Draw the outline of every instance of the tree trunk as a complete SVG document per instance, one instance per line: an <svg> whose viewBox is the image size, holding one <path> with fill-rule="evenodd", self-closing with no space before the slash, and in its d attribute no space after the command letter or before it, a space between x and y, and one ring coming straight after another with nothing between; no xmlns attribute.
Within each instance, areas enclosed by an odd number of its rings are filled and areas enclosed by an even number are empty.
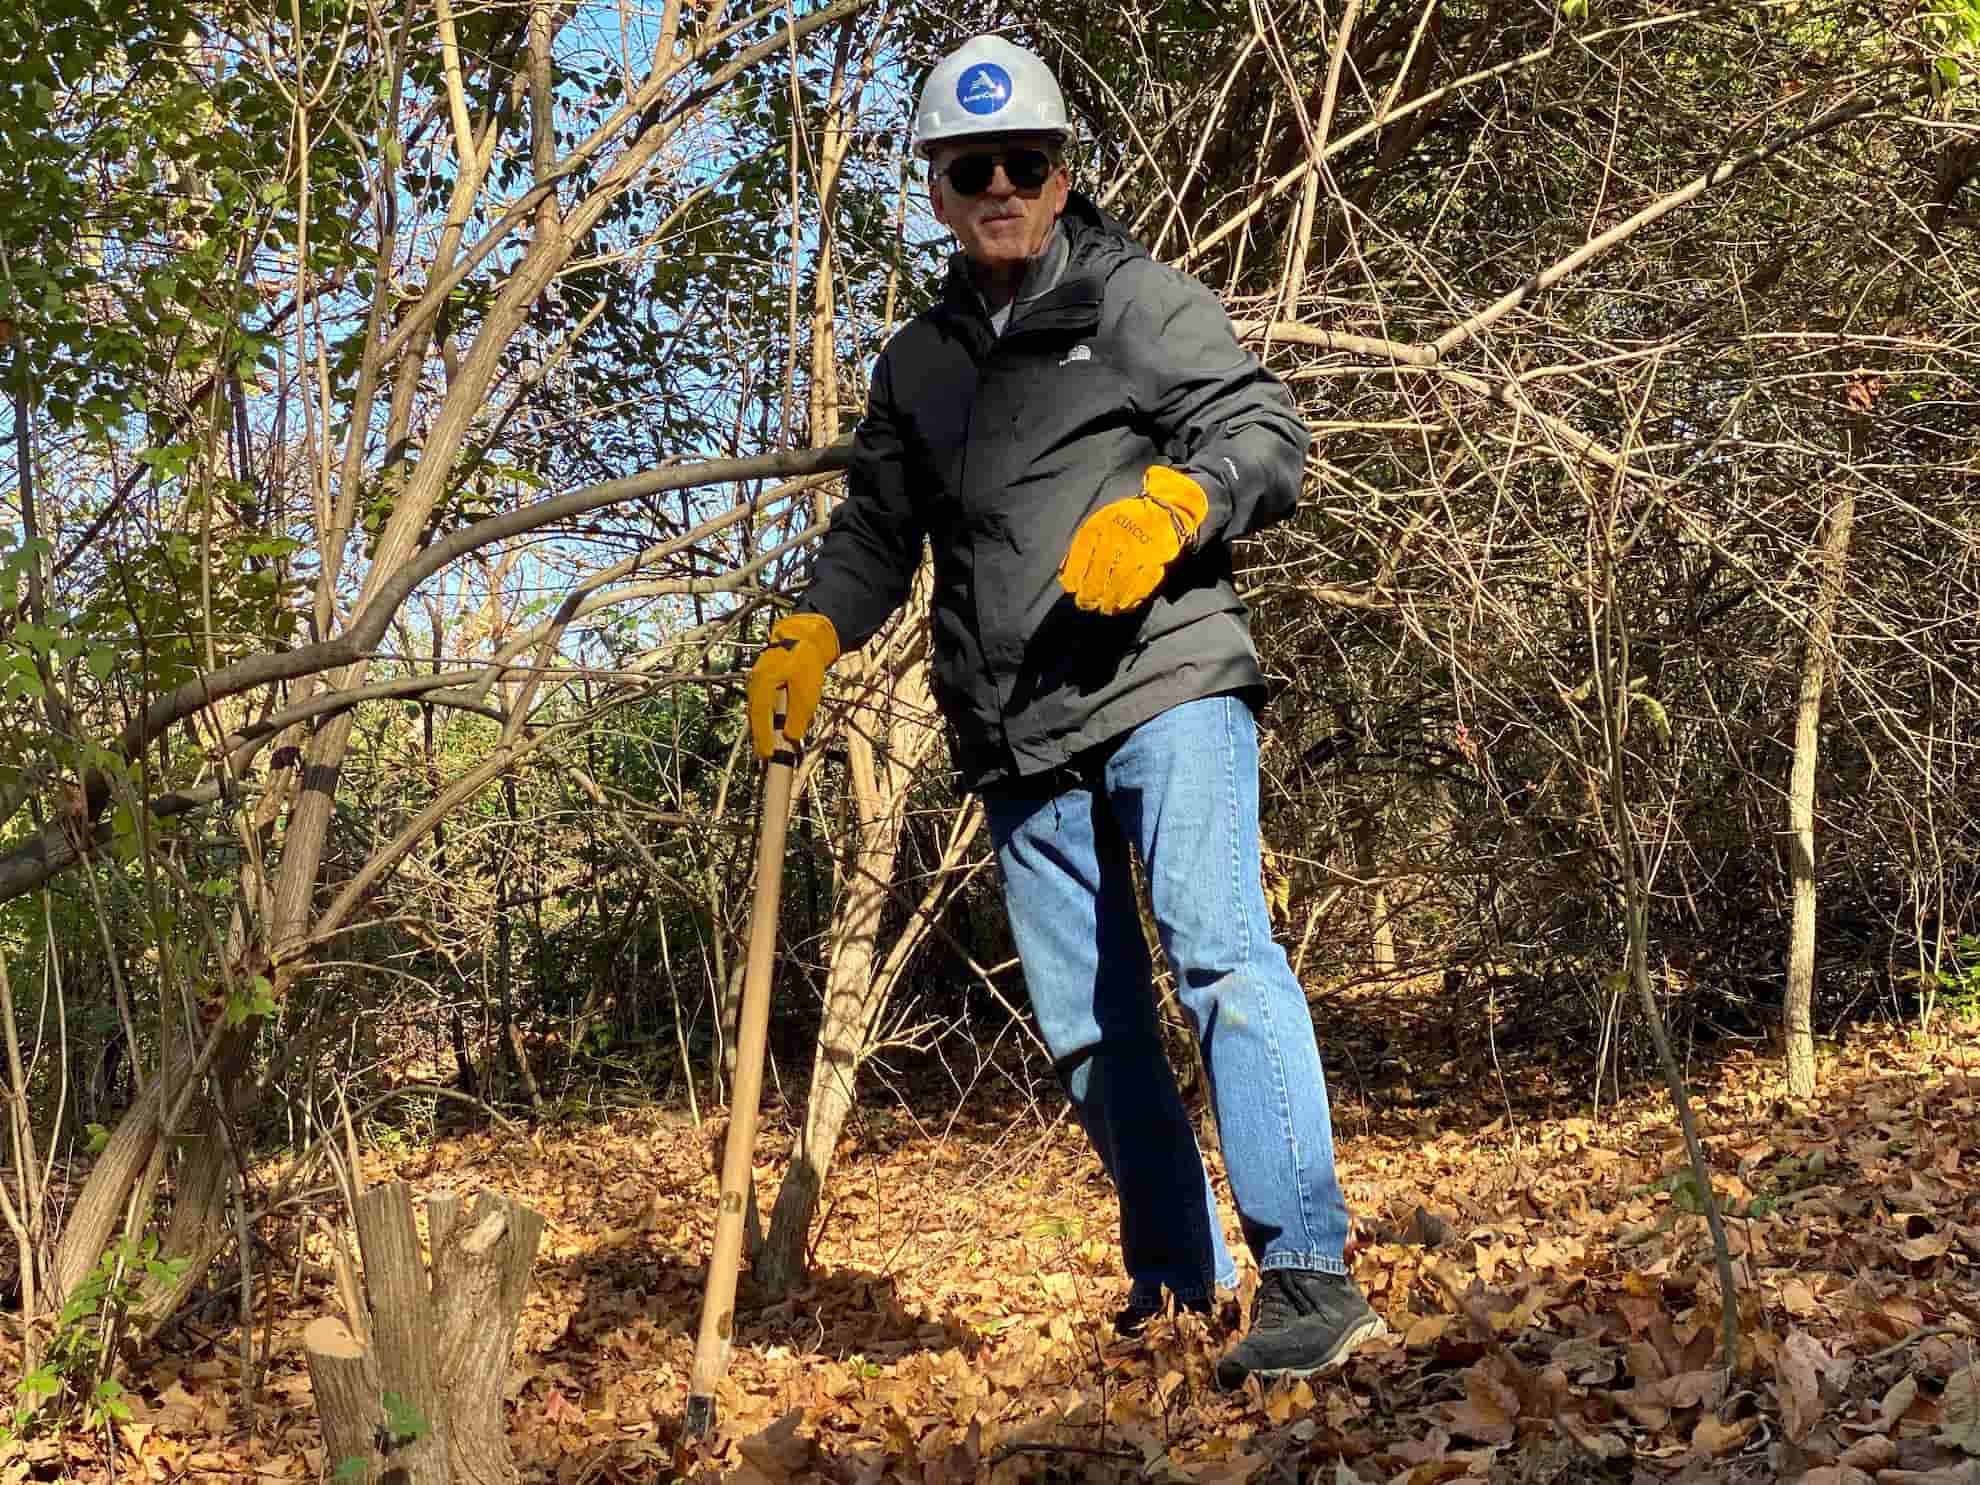
<svg viewBox="0 0 1980 1485"><path fill-rule="evenodd" d="M1375 850L1380 828L1380 816L1377 808L1371 804L1356 815L1351 827L1357 869L1364 882L1368 882L1372 966L1376 973L1385 975L1394 971L1396 964L1393 926L1385 888L1379 879Z"/></svg>
<svg viewBox="0 0 1980 1485"><path fill-rule="evenodd" d="M1790 1093L1797 1098L1811 1097L1816 1087L1816 1065L1812 1026L1817 894L1815 847L1815 801L1822 697L1854 518L1855 487L1846 484L1836 494L1816 557L1818 589L1811 611L1800 676L1794 750L1788 796L1792 903L1783 1009L1786 1059Z"/></svg>
<svg viewBox="0 0 1980 1485"><path fill-rule="evenodd" d="M805 1121L774 1206L766 1240L752 1267L752 1275L771 1298L781 1297L802 1277L809 1232L844 1122L854 1102L858 1068L889 1035L882 1025L888 999L944 902L964 877L956 869L983 822L980 805L965 805L957 815L929 886L883 958L878 953L878 927L893 884L906 798L934 741L925 649L927 584L919 578L890 650L872 657L857 709L861 716L889 718L887 762L882 762L866 728L847 733L852 791L860 836L834 911L825 1013L814 1058Z"/></svg>
<svg viewBox="0 0 1980 1485"><path fill-rule="evenodd" d="M207 1267L232 1237L232 1195L236 1164L221 1125L222 1113L208 1101L198 1112L198 1124L185 1139L173 1184L172 1204L161 1251L193 1260L174 1278L151 1278L144 1284L145 1338L149 1339L173 1319L180 1304L205 1279Z"/></svg>
<svg viewBox="0 0 1980 1485"><path fill-rule="evenodd" d="M834 919L824 1018L818 1035L804 1123L774 1206L762 1249L752 1262L752 1275L772 1298L786 1295L803 1273L808 1234L839 1135L853 1103L857 1069L868 1049L868 1031L876 1022L889 986L873 974L878 927L892 884L901 820L897 813L878 814L872 784L872 743L862 732L852 732L848 738L855 776L866 774L867 788L854 787L860 818L860 840Z"/></svg>
<svg viewBox="0 0 1980 1485"><path fill-rule="evenodd" d="M422 1260L408 1186L392 1182L361 1195L356 1214L368 1302L355 1327L331 1316L310 1324L304 1339L331 1475L365 1485L506 1485L519 1479L507 1438L502 1402L523 1302L544 1222L540 1215L507 1198L484 1192L466 1217L459 1196L428 1198L431 1266Z"/></svg>
<svg viewBox="0 0 1980 1485"><path fill-rule="evenodd" d="M86 1180L65 1225L54 1268L51 1305L58 1309L64 1298L92 1271L123 1218L126 1198L141 1179L156 1149L166 1104L179 1079L167 1074L155 1075L120 1120ZM172 1070L183 1075L183 1063Z"/></svg>
<svg viewBox="0 0 1980 1485"><path fill-rule="evenodd" d="M246 1027L223 1032L208 1065L183 1050L162 1059L161 1068L127 1110L89 1174L64 1229L56 1258L51 1303L57 1309L74 1287L90 1274L125 1218L133 1191L140 1192L139 1209L149 1204L149 1193L141 1187L157 1153L161 1134L183 1132L165 1125L198 1108L204 1121L206 1105L198 1089L186 1085L203 1079L211 1068L229 1076L243 1061L251 1037ZM224 1225L227 1165L223 1165L217 1178L196 1171L199 1192L182 1202L207 1214L200 1223L175 1224L174 1232L211 1232ZM151 1322L161 1323L170 1316L158 1313L157 1295L148 1298ZM179 1298L200 1276L196 1273L177 1290ZM193 1162L206 1141L196 1141ZM163 1252L174 1257L179 1250L167 1247ZM209 1131L212 1141L219 1141L218 1131Z"/></svg>
<svg viewBox="0 0 1980 1485"><path fill-rule="evenodd" d="M917 1032L891 1030L884 1021L888 1000L947 901L973 874L961 862L982 829L984 813L980 802L970 801L955 814L941 858L918 905L876 966L877 937L869 927L864 940L849 936L843 958L835 952L830 975L826 1023L821 1028L805 1122L773 1210L771 1231L753 1263L753 1275L770 1299L782 1298L802 1276L809 1230L825 1186L837 1140L854 1102L858 1069L869 1054L891 1037L908 1042ZM856 901L850 889L840 900L840 931L855 935L861 923L874 923L885 901L885 879L865 878L880 885L871 905ZM899 795L889 817L885 860L890 871L898 851ZM877 863L878 847L873 858L863 858L864 865Z"/></svg>
<svg viewBox="0 0 1980 1485"><path fill-rule="evenodd" d="M519 1027L511 1020L507 1025L506 1043L517 1081L528 1101L532 1120L540 1121L544 1117L541 1093L530 1064L527 1043Z"/></svg>

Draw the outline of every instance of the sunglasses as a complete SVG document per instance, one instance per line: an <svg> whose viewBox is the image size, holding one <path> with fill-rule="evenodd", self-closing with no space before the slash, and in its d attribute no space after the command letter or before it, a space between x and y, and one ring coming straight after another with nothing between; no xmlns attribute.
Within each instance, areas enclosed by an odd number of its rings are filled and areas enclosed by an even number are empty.
<svg viewBox="0 0 1980 1485"><path fill-rule="evenodd" d="M989 188L997 166L1001 161L1006 176L1014 190L1025 191L1039 189L1057 168L1057 161L1047 151L1039 149L1016 149L999 152L975 152L962 154L951 161L942 172L954 190L964 196L977 196Z"/></svg>

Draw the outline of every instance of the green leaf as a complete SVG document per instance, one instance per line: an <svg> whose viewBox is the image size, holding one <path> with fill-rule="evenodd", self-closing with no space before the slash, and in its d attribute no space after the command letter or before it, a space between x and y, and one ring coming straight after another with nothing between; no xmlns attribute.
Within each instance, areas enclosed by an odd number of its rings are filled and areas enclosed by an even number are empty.
<svg viewBox="0 0 1980 1485"><path fill-rule="evenodd" d="M276 1009L272 985L265 976L255 975L246 990L233 992L228 996L223 1013L228 1026L239 1026L250 1018L271 1016Z"/></svg>
<svg viewBox="0 0 1980 1485"><path fill-rule="evenodd" d="M1693 1214L1700 1214L1705 1210L1705 1204L1694 1172L1686 1170L1677 1174L1671 1189L1672 1205L1680 1210Z"/></svg>
<svg viewBox="0 0 1980 1485"><path fill-rule="evenodd" d="M332 1481L344 1482L364 1479L368 1469L366 1460L358 1456L348 1456L339 1462L331 1476Z"/></svg>
<svg viewBox="0 0 1980 1485"><path fill-rule="evenodd" d="M110 1131L104 1126L98 1123L88 1123L84 1129L88 1136L87 1153L94 1155L99 1154L106 1148L111 1136Z"/></svg>
<svg viewBox="0 0 1980 1485"><path fill-rule="evenodd" d="M111 814L112 840L113 850L120 860L128 862L135 858L137 847L137 823L127 803L120 803L113 807Z"/></svg>
<svg viewBox="0 0 1980 1485"><path fill-rule="evenodd" d="M400 1394L388 1391L383 1396L387 1429L394 1438L403 1442L414 1442L430 1433L430 1425L418 1408Z"/></svg>
<svg viewBox="0 0 1980 1485"><path fill-rule="evenodd" d="M1661 742L1667 747L1671 743L1672 731L1668 714L1661 702L1644 692L1632 692L1629 699L1641 708L1648 717Z"/></svg>

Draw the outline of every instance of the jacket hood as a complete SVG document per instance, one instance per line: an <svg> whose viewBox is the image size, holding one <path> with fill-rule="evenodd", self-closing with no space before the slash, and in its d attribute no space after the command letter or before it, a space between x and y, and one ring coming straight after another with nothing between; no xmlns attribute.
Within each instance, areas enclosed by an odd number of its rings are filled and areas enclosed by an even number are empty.
<svg viewBox="0 0 1980 1485"><path fill-rule="evenodd" d="M1076 263L1082 246L1089 252L1100 250L1147 257L1146 249L1130 235L1126 227L1083 193L1072 190L1060 220L1072 238Z"/></svg>

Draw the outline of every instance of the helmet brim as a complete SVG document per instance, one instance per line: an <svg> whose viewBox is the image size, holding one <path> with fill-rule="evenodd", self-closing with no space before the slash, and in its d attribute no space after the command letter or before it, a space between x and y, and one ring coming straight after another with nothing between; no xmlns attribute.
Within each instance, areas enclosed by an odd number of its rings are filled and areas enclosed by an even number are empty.
<svg viewBox="0 0 1980 1485"><path fill-rule="evenodd" d="M1063 150L1075 136L1071 127L1033 126L1029 127L959 128L916 140L913 146L914 152L925 161L932 159L934 151L942 146L969 139L1010 137L1028 137L1051 138Z"/></svg>

